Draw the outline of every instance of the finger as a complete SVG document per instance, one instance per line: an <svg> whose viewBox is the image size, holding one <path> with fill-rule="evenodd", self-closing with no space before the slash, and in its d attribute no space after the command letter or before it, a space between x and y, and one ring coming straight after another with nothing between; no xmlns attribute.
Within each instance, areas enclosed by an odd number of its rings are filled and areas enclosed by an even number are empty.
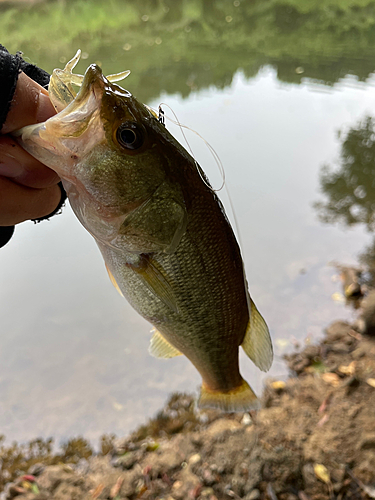
<svg viewBox="0 0 375 500"><path fill-rule="evenodd" d="M56 113L48 96L48 92L36 82L23 73L20 73L17 83L16 89L6 121L1 131L4 134L10 133L27 125L43 122Z"/></svg>
<svg viewBox="0 0 375 500"><path fill-rule="evenodd" d="M33 188L43 188L51 186L58 183L60 179L57 174L34 158L21 147L14 139L9 136L0 136L0 175L11 178L18 183Z"/></svg>
<svg viewBox="0 0 375 500"><path fill-rule="evenodd" d="M61 198L61 192L59 186L56 185L42 189L35 189L25 186L20 185L5 177L0 177L0 226L8 226L20 223L26 220L40 218L53 212L59 203Z"/></svg>

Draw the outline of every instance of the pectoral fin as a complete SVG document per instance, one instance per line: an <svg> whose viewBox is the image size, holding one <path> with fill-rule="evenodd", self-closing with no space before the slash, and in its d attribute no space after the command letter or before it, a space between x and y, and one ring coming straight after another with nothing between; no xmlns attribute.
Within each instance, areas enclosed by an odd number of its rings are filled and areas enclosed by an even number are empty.
<svg viewBox="0 0 375 500"><path fill-rule="evenodd" d="M178 313L178 308L174 292L171 286L160 270L153 264L147 256L141 256L138 265L131 264L127 264L142 280L144 284L150 291L170 308L173 312Z"/></svg>
<svg viewBox="0 0 375 500"><path fill-rule="evenodd" d="M154 333L151 339L149 347L149 353L153 356L157 358L162 358L166 359L181 355L183 354L173 346L163 337L161 333L154 329L153 331Z"/></svg>
<svg viewBox="0 0 375 500"><path fill-rule="evenodd" d="M128 215L120 228L119 233L127 239L127 244L132 246L138 252L146 253L159 252L174 253L180 241L186 230L187 224L187 213L182 193L178 187L165 181L154 193L151 197L140 206Z"/></svg>
<svg viewBox="0 0 375 500"><path fill-rule="evenodd" d="M273 351L272 344L267 324L257 309L251 298L250 300L251 308L250 315L250 319L242 345L242 347L247 355L254 363L258 367L263 371L268 371L271 366L273 359Z"/></svg>
<svg viewBox="0 0 375 500"><path fill-rule="evenodd" d="M122 297L124 297L113 275L109 269L106 263L105 262L105 266L109 276L111 282L115 288Z"/></svg>

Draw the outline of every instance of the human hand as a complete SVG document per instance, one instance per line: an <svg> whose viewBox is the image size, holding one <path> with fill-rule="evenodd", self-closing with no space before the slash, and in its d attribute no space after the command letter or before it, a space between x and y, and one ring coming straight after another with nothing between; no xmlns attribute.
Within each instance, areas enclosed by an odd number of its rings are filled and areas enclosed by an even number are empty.
<svg viewBox="0 0 375 500"><path fill-rule="evenodd" d="M57 184L60 180L56 173L35 159L19 146L10 134L24 126L45 121L56 113L50 101L46 90L22 72L18 79L16 89L7 118L0 132L0 226L7 226L14 225L29 219L38 219L51 213L58 205L61 199L61 190Z"/></svg>

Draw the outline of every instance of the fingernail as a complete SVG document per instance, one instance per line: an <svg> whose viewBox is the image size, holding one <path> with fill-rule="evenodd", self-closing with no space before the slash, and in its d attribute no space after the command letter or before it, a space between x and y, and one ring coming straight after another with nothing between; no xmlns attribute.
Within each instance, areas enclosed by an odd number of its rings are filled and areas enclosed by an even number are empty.
<svg viewBox="0 0 375 500"><path fill-rule="evenodd" d="M38 100L38 108L36 113L36 117L37 123L43 122L52 116L56 113L48 95L42 91L39 93Z"/></svg>
<svg viewBox="0 0 375 500"><path fill-rule="evenodd" d="M23 174L25 171L24 167L19 163L15 157L6 153L2 153L2 161L0 161L0 176L3 176L13 178L17 177Z"/></svg>

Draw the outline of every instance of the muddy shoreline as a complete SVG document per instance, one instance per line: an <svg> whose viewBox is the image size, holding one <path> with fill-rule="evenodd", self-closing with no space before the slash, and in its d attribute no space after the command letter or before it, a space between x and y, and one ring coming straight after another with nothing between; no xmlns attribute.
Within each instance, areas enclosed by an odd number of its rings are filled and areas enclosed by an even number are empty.
<svg viewBox="0 0 375 500"><path fill-rule="evenodd" d="M218 500L229 498L251 500L262 499L295 500L358 499L375 498L375 337L362 335L345 322L337 321L328 327L321 342L286 357L291 377L286 381L268 380L262 396L262 409L257 412L227 415L216 411L196 411L193 395L175 394L157 416L126 438L103 437L101 454L93 455L83 440L64 455L43 459L43 454L13 469L11 477L2 494L1 499L36 500L106 499L117 500L152 499L177 500L187 499Z"/></svg>

